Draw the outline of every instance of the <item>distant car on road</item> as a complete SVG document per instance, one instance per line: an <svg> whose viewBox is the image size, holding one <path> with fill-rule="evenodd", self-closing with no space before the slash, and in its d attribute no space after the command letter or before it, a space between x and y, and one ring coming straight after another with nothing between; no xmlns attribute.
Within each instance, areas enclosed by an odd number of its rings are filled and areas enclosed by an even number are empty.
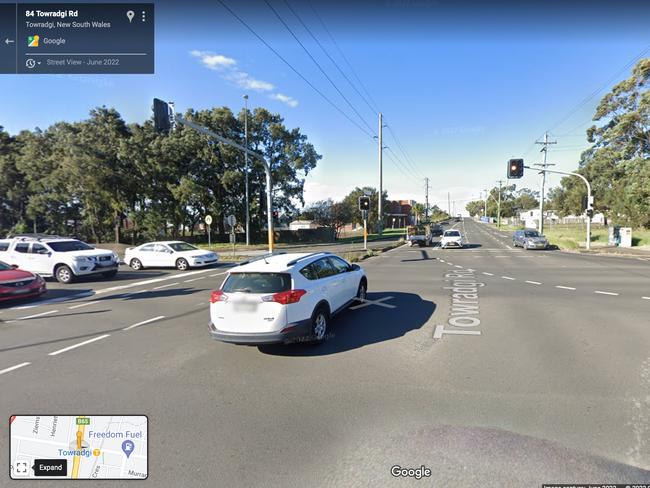
<svg viewBox="0 0 650 488"><path fill-rule="evenodd" d="M211 251L202 250L188 243L181 241L160 241L156 242L149 242L133 248L126 248L124 262L135 270L140 270L146 267L172 267L182 271L187 270L192 267L198 267L210 265L218 262L218 254Z"/></svg>
<svg viewBox="0 0 650 488"><path fill-rule="evenodd" d="M10 265L17 265L20 269L41 275L43 277L54 277L61 283L68 284L74 281L77 277L101 274L104 278L112 278L118 273L119 258L114 251L97 249L79 240L71 238L40 234L24 234L0 241L0 259Z"/></svg>
<svg viewBox="0 0 650 488"><path fill-rule="evenodd" d="M47 291L46 284L43 278L37 274L22 270L0 261L0 302L17 299L37 297L43 294Z"/></svg>
<svg viewBox="0 0 650 488"><path fill-rule="evenodd" d="M368 287L368 281L364 271L359 265L350 263L331 253L320 252L316 253L295 253L264 256L231 269L221 287L211 293L209 333L214 339L225 342L244 344L261 344L295 342L321 343L326 339L331 318L355 300L365 300Z"/></svg>
<svg viewBox="0 0 650 488"><path fill-rule="evenodd" d="M440 243L440 247L444 249L451 248L463 248L464 244L461 232L455 229L451 229L444 232Z"/></svg>
<svg viewBox="0 0 650 488"><path fill-rule="evenodd" d="M513 235L513 247L521 247L528 250L531 249L546 249L550 246L545 236L539 234L539 232L535 230L516 230Z"/></svg>

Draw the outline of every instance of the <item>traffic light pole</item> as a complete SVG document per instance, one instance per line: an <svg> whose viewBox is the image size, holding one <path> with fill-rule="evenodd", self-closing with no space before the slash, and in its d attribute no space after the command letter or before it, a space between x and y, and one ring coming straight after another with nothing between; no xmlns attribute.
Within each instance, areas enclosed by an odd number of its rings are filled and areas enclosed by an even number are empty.
<svg viewBox="0 0 650 488"><path fill-rule="evenodd" d="M538 171L542 171L546 173L551 173L564 175L569 176L574 176L578 177L582 179L586 185L588 194L587 203L588 201L587 215L586 248L588 250L590 250L591 231L591 217L588 211L592 209L588 208L593 205L591 186L588 180L582 175L577 173L571 172L564 172L556 170L540 169L536 168L532 168L528 166L524 166L524 168L537 170Z"/></svg>
<svg viewBox="0 0 650 488"><path fill-rule="evenodd" d="M263 155L251 150L204 127L186 119L178 115L174 115L174 121L187 126L197 131L215 139L220 142L245 152L245 154L260 160L264 167L266 175L267 211L268 243L268 248L270 254L274 249L274 236L272 210L272 179L270 166L267 162Z"/></svg>

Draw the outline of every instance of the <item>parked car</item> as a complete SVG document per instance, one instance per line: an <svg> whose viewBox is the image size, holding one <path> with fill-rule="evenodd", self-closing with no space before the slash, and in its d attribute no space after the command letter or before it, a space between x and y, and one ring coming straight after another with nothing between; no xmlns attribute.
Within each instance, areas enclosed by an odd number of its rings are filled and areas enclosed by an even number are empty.
<svg viewBox="0 0 650 488"><path fill-rule="evenodd" d="M324 252L268 255L231 269L220 289L211 293L209 331L212 338L220 341L244 344L257 344L299 342L320 343L326 339L331 318L355 300L365 300L368 284L364 270L358 264L351 264L337 256Z"/></svg>
<svg viewBox="0 0 650 488"><path fill-rule="evenodd" d="M548 241L545 236L539 234L539 232L535 230L516 230L513 235L513 247L521 247L528 250L531 249L547 249L549 245Z"/></svg>
<svg viewBox="0 0 650 488"><path fill-rule="evenodd" d="M218 262L218 254L211 251L202 250L188 243L181 241L161 241L157 242L149 242L133 248L126 248L124 262L132 268L139 271L145 267L174 267L181 271L185 271L192 267L198 267L210 265Z"/></svg>
<svg viewBox="0 0 650 488"><path fill-rule="evenodd" d="M44 277L55 277L59 282L67 284L73 282L76 277L94 275L101 275L106 278L112 278L118 273L119 258L115 252L108 250L96 249L82 241L76 239L57 236L33 234L24 234L0 241L0 259L10 265L15 265L23 270L38 274Z"/></svg>
<svg viewBox="0 0 650 488"><path fill-rule="evenodd" d="M406 239L410 247L416 244L421 247L426 247L431 245L431 240L432 236L429 224L421 224L416 226L412 225L407 227L407 235Z"/></svg>
<svg viewBox="0 0 650 488"><path fill-rule="evenodd" d="M22 270L1 261L0 262L0 302L17 299L37 297L47 292L46 284L43 278L37 274Z"/></svg>
<svg viewBox="0 0 650 488"><path fill-rule="evenodd" d="M442 236L443 232L444 232L442 226L439 224L433 224L431 227L431 235L434 236Z"/></svg>
<svg viewBox="0 0 650 488"><path fill-rule="evenodd" d="M451 229L444 232L440 244L441 248L445 249L453 247L458 248L463 248L464 244L461 232L455 229Z"/></svg>

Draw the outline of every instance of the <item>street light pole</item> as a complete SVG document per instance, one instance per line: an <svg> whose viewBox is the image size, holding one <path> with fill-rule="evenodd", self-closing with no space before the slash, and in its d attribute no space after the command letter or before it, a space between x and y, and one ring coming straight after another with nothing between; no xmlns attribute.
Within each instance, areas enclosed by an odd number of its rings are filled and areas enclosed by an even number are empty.
<svg viewBox="0 0 650 488"><path fill-rule="evenodd" d="M250 245L250 233L249 224L250 220L249 211L249 190L248 179L249 167L248 152L245 152L245 221L246 243L247 246ZM248 149L248 126L247 122L248 106L248 95L244 95L243 97L245 101L245 148Z"/></svg>
<svg viewBox="0 0 650 488"><path fill-rule="evenodd" d="M378 152L379 174L379 181L378 204L378 235L381 236L382 234L383 220L382 205L383 183L383 142L382 138L383 126L383 118L382 113L379 113L378 140Z"/></svg>
<svg viewBox="0 0 650 488"><path fill-rule="evenodd" d="M499 186L498 205L497 225L497 226L500 230L501 220L501 210L500 212L501 206L501 196L502 180L498 180Z"/></svg>

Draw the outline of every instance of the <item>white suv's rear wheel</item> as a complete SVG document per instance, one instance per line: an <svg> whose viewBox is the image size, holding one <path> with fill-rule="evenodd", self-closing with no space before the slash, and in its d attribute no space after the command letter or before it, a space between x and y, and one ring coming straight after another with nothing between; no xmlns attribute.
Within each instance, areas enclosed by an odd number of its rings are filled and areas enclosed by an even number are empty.
<svg viewBox="0 0 650 488"><path fill-rule="evenodd" d="M317 344L322 343L325 339L327 333L327 329L329 320L329 315L325 307L319 307L314 313L312 320L312 329L313 343Z"/></svg>

